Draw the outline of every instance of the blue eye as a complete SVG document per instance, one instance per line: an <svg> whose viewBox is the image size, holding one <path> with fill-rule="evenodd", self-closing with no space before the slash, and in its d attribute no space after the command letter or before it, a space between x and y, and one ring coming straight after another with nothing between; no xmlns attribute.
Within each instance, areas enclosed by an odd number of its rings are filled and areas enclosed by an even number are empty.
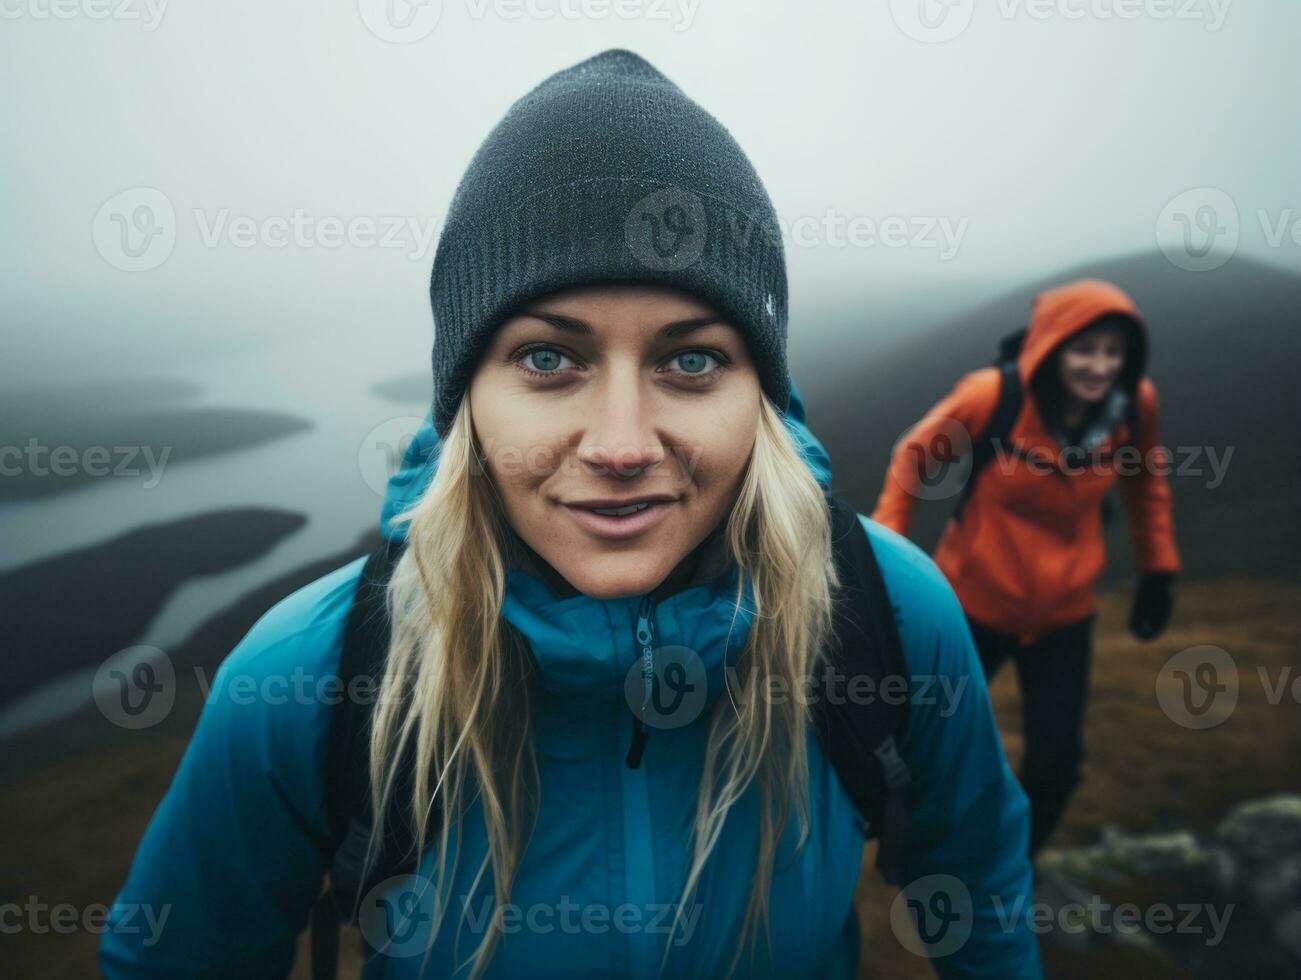
<svg viewBox="0 0 1301 980"><path fill-rule="evenodd" d="M553 348L541 347L526 352L519 360L522 366L527 370L543 374L555 373L565 358L563 354Z"/></svg>
<svg viewBox="0 0 1301 980"><path fill-rule="evenodd" d="M707 373L709 369L706 362L715 360L711 355L703 351L688 351L676 356L684 372L688 374L700 374Z"/></svg>

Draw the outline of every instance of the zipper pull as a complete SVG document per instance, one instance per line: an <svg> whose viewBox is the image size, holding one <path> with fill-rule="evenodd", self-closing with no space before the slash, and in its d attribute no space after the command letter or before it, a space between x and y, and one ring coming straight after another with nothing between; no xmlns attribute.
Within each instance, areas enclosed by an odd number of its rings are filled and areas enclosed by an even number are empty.
<svg viewBox="0 0 1301 980"><path fill-rule="evenodd" d="M626 761L627 768L638 770L647 740L646 730L642 720L634 715L633 722L633 735Z"/></svg>
<svg viewBox="0 0 1301 980"><path fill-rule="evenodd" d="M627 768L638 769L648 738L644 719L651 706L654 680L654 661L653 650L654 630L652 614L653 603L650 595L645 595L641 601L638 611L636 629L636 648L641 662L643 683L643 699L640 713L634 711L632 739L626 761Z"/></svg>

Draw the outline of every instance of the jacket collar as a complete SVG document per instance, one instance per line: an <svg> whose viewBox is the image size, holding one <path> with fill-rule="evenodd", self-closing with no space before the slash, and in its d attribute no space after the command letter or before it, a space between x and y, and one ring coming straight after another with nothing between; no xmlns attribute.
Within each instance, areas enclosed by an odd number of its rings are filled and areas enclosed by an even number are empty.
<svg viewBox="0 0 1301 980"><path fill-rule="evenodd" d="M748 637L754 599L748 577L739 584L743 592L738 605L731 593L740 569L728 556L724 520L670 571L663 581L643 595L602 599L579 592L508 527L503 551L510 570L501 615L526 642L543 689L573 708L554 717L562 730L575 719L602 712L627 713L630 709L628 677L637 657L637 616L641 610L652 610L652 663L667 655L679 658L692 684L704 685L703 711L725 688L725 665L739 657Z"/></svg>

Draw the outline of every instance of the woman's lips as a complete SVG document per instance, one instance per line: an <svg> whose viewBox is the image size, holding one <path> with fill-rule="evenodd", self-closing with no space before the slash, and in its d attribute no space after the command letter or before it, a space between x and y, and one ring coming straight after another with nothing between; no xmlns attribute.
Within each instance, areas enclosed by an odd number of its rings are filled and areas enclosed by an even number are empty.
<svg viewBox="0 0 1301 980"><path fill-rule="evenodd" d="M598 513L591 509L564 504L564 508L577 523L598 536L609 539L620 539L632 537L645 532L663 520L676 501L654 501L642 510L623 516L616 516Z"/></svg>

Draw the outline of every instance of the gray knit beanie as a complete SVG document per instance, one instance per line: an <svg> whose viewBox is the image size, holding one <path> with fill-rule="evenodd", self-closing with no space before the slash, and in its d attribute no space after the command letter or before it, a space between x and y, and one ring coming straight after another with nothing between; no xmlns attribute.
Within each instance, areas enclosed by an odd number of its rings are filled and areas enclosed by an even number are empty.
<svg viewBox="0 0 1301 980"><path fill-rule="evenodd" d="M558 289L608 282L656 283L683 288L711 304L744 335L766 396L784 413L790 399L786 358L787 286L783 249L774 209L755 170L728 130L644 59L625 49L611 49L551 76L514 103L479 148L457 188L439 240L431 277L431 297L435 322L433 422L440 435L446 435L479 360L495 330L527 301Z"/></svg>

